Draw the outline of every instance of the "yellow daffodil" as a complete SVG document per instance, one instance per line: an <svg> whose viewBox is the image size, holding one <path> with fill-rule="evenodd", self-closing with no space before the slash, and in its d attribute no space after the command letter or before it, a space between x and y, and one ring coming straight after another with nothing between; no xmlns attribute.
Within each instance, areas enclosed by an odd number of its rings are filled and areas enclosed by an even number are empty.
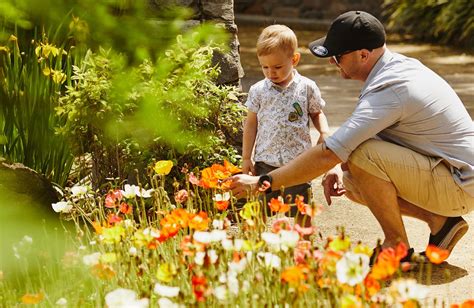
<svg viewBox="0 0 474 308"><path fill-rule="evenodd" d="M52 70L52 77L53 81L57 84L61 84L66 81L66 74L65 74L61 71L56 70Z"/></svg>
<svg viewBox="0 0 474 308"><path fill-rule="evenodd" d="M51 44L47 43L40 43L40 46L36 47L35 50L35 54L39 57L48 58L50 54L54 57L58 56L60 53L64 54L65 52Z"/></svg>
<svg viewBox="0 0 474 308"><path fill-rule="evenodd" d="M170 171L173 166L173 162L169 160L161 160L156 163L153 169L159 175L165 175L169 174Z"/></svg>
<svg viewBox="0 0 474 308"><path fill-rule="evenodd" d="M52 75L51 74L51 69L48 67L46 67L42 70L43 74L43 75L48 76Z"/></svg>

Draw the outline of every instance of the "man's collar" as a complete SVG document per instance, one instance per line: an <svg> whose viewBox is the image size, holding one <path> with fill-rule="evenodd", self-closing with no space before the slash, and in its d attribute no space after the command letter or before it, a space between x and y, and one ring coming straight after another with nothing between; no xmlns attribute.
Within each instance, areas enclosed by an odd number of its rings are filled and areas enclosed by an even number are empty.
<svg viewBox="0 0 474 308"><path fill-rule="evenodd" d="M368 76L360 93L360 97L365 93L366 89L371 83L373 79L384 66L392 59L393 55L393 53L387 48L385 48L385 50L383 54L378 60L373 67Z"/></svg>

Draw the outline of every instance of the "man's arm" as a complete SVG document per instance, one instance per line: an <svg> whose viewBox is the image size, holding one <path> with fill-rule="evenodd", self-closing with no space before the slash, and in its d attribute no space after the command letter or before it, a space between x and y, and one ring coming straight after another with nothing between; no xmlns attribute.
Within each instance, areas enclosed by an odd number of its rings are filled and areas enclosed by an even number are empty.
<svg viewBox="0 0 474 308"><path fill-rule="evenodd" d="M287 187L305 183L323 174L342 161L329 149L325 147L325 143L322 143L313 147L299 155L298 157L282 167L275 170L270 173L272 177L272 189L276 190L283 186Z"/></svg>
<svg viewBox="0 0 474 308"><path fill-rule="evenodd" d="M289 163L269 173L272 178L272 190L278 190L283 186L288 187L307 182L323 174L342 161L330 150L325 147L325 142L306 151ZM259 177L240 174L231 177L232 182L231 187L233 194L238 197L244 197L248 191L256 191Z"/></svg>
<svg viewBox="0 0 474 308"><path fill-rule="evenodd" d="M250 173L255 174L254 166L251 160L255 142L256 138L258 122L257 121L257 113L250 111L248 111L244 126L243 134L242 157L242 171L245 175Z"/></svg>

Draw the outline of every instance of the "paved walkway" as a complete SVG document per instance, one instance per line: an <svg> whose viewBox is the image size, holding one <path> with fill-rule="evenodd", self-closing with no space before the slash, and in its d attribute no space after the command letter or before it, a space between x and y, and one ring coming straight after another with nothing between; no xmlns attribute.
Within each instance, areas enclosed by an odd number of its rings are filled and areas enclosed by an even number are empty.
<svg viewBox="0 0 474 308"><path fill-rule="evenodd" d="M435 297L438 301L437 306L441 306L440 302L444 300L447 304L458 303L474 298L474 247L472 243L474 238L474 212L464 217L472 227L456 246L447 262L433 268L430 281L427 281L429 275L412 274L422 283L431 287L431 297L426 306L435 306L432 301ZM446 79L453 87L460 96L472 118L474 114L474 54L466 54L438 46L405 44L395 42L387 44L390 49L419 59ZM336 129L352 112L362 84L356 81L342 81L339 77L335 68L328 65L325 60L319 60L312 56L306 48L302 47L300 51L302 55L302 59L298 67L300 73L316 81L322 92L323 97L327 102L326 113L332 130ZM368 209L350 201L344 197L335 199L331 207L325 206L326 210L314 221L324 237L337 234L336 227L344 226L346 233L354 242L359 240L373 246L383 234L377 222ZM255 42L260 29L239 25L239 38L241 45L241 59L246 75L242 82L243 90L247 91L250 85L263 77L255 53ZM411 246L418 252L425 249L429 235L429 228L423 223L411 218L404 218ZM307 31L297 33L301 46L306 46L309 41L319 37L325 34ZM326 205L320 183L320 179L316 179L314 183L315 197L320 203ZM317 135L317 131L313 131L313 135Z"/></svg>

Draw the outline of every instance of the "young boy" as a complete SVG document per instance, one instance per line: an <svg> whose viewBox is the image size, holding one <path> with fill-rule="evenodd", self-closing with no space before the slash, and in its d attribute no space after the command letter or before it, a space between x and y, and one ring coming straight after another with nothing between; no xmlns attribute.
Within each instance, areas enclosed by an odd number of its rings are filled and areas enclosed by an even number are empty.
<svg viewBox="0 0 474 308"><path fill-rule="evenodd" d="M300 55L297 51L297 39L295 33L285 25L271 25L263 30L257 41L257 55L265 78L252 86L249 91L247 100L248 114L244 125L242 154L243 160L242 170L244 174L262 175L288 163L311 146L309 118L320 133L318 143L322 142L328 135L329 130L327 120L322 110L325 105L325 101L321 97L320 91L314 81L298 74L295 68L300 59ZM296 195L304 196L305 203L309 202L308 190L311 186L308 183L285 188L283 196L292 195L292 203ZM281 191L275 191L266 195L267 202L281 195ZM311 218L298 219L297 223L304 221L306 226L311 225ZM296 215L296 208L292 207L291 215ZM252 162L252 153L255 162Z"/></svg>

